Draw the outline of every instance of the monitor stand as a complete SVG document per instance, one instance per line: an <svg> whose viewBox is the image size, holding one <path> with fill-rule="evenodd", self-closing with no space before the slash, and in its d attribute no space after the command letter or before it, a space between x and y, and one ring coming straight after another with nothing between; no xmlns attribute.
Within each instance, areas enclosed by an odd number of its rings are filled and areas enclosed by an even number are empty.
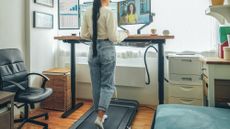
<svg viewBox="0 0 230 129"><path fill-rule="evenodd" d="M152 18L150 18L151 20L149 23L145 24L142 26L137 30L137 34L141 34L141 30L145 28L146 26L150 25L153 21L153 16L155 16L155 13L151 13L150 17ZM123 27L119 25L120 28L124 30L128 30Z"/></svg>
<svg viewBox="0 0 230 129"><path fill-rule="evenodd" d="M151 24L151 22L147 24L145 24L142 26L137 30L137 34L141 34L141 30L145 28L147 26Z"/></svg>

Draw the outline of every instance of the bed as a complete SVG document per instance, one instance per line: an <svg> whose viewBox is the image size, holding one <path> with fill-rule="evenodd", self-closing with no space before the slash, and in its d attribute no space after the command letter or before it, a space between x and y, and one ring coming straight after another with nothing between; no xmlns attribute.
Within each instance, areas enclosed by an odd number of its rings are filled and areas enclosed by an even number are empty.
<svg viewBox="0 0 230 129"><path fill-rule="evenodd" d="M153 123L152 129L230 129L230 109L228 109L209 107L193 106L187 105L167 104L162 105L158 106Z"/></svg>

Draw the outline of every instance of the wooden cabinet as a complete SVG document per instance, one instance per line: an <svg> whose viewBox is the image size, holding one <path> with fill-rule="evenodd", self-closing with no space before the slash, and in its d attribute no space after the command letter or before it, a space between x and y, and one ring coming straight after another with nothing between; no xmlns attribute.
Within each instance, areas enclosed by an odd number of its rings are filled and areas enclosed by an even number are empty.
<svg viewBox="0 0 230 129"><path fill-rule="evenodd" d="M229 104L230 102L230 94L229 96L230 88L230 60L226 60L219 58L206 58L205 61L204 77L204 86L206 86L207 102L208 102L207 104L208 106L212 106L221 107L230 108Z"/></svg>
<svg viewBox="0 0 230 129"><path fill-rule="evenodd" d="M52 88L53 90L53 94L44 101L41 103L41 107L43 108L57 110L61 111L65 111L69 109L71 106L71 95L70 74L70 70L67 68L53 68L55 69L50 69L46 71L43 72L43 74L47 76L50 80L47 83L46 87Z"/></svg>
<svg viewBox="0 0 230 129"><path fill-rule="evenodd" d="M14 93L8 92L6 92L0 91L0 129L14 129L14 110L13 106L14 107L13 103L14 99Z"/></svg>

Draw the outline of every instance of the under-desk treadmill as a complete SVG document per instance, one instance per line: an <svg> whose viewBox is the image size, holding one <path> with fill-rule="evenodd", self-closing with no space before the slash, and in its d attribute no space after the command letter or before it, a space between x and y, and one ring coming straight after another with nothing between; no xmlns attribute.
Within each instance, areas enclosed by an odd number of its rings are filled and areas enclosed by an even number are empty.
<svg viewBox="0 0 230 129"><path fill-rule="evenodd" d="M130 129L131 124L137 112L139 104L137 101L133 100L115 99L113 99L110 104L109 108L106 114L108 115L108 117L105 121L104 124L104 128L107 129ZM93 107L92 107L77 121L76 121L70 129L98 129L96 125L94 123L95 118L96 120L97 113L95 112Z"/></svg>

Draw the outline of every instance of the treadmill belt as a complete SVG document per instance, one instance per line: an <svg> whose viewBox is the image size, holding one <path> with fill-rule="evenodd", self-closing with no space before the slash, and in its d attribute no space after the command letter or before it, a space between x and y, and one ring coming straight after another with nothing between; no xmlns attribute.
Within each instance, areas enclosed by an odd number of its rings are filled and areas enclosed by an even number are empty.
<svg viewBox="0 0 230 129"><path fill-rule="evenodd" d="M124 100L118 99L120 100L112 100L108 110L106 114L108 115L108 117L105 121L104 124L104 128L107 129L126 129L130 126L132 121L134 118L137 111L138 106L138 102L136 101L128 100ZM71 129L97 129L97 127L94 123L97 115L92 106L92 108L85 113L79 120L72 125Z"/></svg>

